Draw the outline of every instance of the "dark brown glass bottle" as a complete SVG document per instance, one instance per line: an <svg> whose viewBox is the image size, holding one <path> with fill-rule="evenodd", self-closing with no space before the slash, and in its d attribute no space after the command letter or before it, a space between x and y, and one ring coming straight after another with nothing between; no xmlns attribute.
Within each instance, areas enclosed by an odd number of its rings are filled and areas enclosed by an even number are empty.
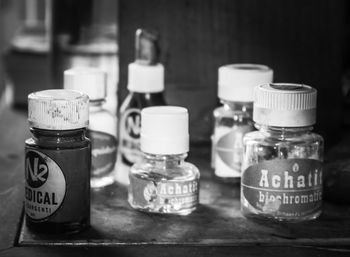
<svg viewBox="0 0 350 257"><path fill-rule="evenodd" d="M163 92L147 93L130 92L124 101L120 109L120 145L121 159L123 163L130 166L141 159L141 155L139 139L140 139L141 114L141 110L146 107L166 105L164 98Z"/></svg>
<svg viewBox="0 0 350 257"><path fill-rule="evenodd" d="M25 205L26 225L33 230L45 233L69 233L78 232L89 226L90 222L90 177L91 155L90 141L85 135L88 122L88 97L75 91L63 90L47 90L30 94L28 98L28 111L32 137L26 140L25 145Z"/></svg>
<svg viewBox="0 0 350 257"><path fill-rule="evenodd" d="M139 143L141 122L141 110L146 107L164 105L166 105L163 94L164 88L164 66L158 62L159 58L158 35L145 30L139 29L136 31L135 46L135 62L129 64L128 69L128 83L127 87L130 93L126 98L120 108L120 118L119 137L120 141L119 150L121 155L121 159L123 163L129 166L141 160L140 141Z"/></svg>

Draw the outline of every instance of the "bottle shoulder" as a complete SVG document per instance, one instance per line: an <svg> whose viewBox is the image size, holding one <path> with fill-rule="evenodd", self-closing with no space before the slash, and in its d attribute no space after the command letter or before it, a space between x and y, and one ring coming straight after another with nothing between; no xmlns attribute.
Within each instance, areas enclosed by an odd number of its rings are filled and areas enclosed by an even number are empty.
<svg viewBox="0 0 350 257"><path fill-rule="evenodd" d="M77 149L90 148L90 140L86 137L82 140L77 141L75 140L61 141L59 140L55 141L51 141L37 140L34 138L29 138L25 140L25 147L28 148L42 149L53 150L58 150L60 151L72 149Z"/></svg>
<svg viewBox="0 0 350 257"><path fill-rule="evenodd" d="M216 108L215 108L213 112L214 117L227 116L231 116L235 114L239 114L243 111L236 110L229 108L225 108L224 106L220 106Z"/></svg>
<svg viewBox="0 0 350 257"><path fill-rule="evenodd" d="M268 133L264 132L260 130L256 130L245 134L244 138L244 142L247 143L253 144L262 143L270 143L289 142L312 143L316 142L323 143L323 140L324 141L322 136L314 132L310 132L294 134L295 133L289 134L280 134L272 135Z"/></svg>
<svg viewBox="0 0 350 257"><path fill-rule="evenodd" d="M151 106L155 106L166 105L166 101L165 101L163 92L153 93L140 93L130 92L126 97L123 102L121 106L120 111L122 113L128 109L132 108L141 109L145 107Z"/></svg>
<svg viewBox="0 0 350 257"><path fill-rule="evenodd" d="M151 177L155 179L171 181L179 181L199 179L200 175L199 169L193 164L188 162L184 162L180 165L173 166L169 167L161 167L153 165L147 162L139 162L141 163L135 164L131 167L130 172L135 175L142 175L146 177Z"/></svg>
<svg viewBox="0 0 350 257"><path fill-rule="evenodd" d="M227 108L223 106L222 106L215 109L214 108L213 115L216 120L225 119L244 120L252 120L252 114L250 113L251 112L234 109Z"/></svg>

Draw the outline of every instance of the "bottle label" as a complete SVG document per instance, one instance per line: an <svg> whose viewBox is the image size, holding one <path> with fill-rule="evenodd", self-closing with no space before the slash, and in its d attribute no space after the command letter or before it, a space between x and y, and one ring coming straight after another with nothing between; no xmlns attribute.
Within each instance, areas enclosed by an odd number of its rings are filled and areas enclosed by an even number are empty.
<svg viewBox="0 0 350 257"><path fill-rule="evenodd" d="M242 197L243 201L247 201L251 207L261 213L273 215L275 217L285 218L290 217L303 217L312 214L321 208L322 202L322 164L319 160L305 159L289 159L285 160L277 160L265 161L249 167L243 172L241 183Z"/></svg>
<svg viewBox="0 0 350 257"><path fill-rule="evenodd" d="M235 126L231 128L225 127L217 127L215 130L213 146L214 150L214 164L215 174L220 177L241 177L241 165L243 153L243 138L246 133L253 130L252 126L246 125L241 125L239 126Z"/></svg>
<svg viewBox="0 0 350 257"><path fill-rule="evenodd" d="M109 174L114 168L116 162L117 150L117 140L114 136L100 131L88 130L88 136L91 142L92 149L91 154L92 176L101 177Z"/></svg>
<svg viewBox="0 0 350 257"><path fill-rule="evenodd" d="M141 116L141 109L132 108L127 110L122 114L120 124L120 138L121 142L120 147L120 151L122 155L130 165L131 164L135 163L141 160L140 141Z"/></svg>
<svg viewBox="0 0 350 257"><path fill-rule="evenodd" d="M141 206L147 206L156 210L163 208L169 211L179 211L182 209L186 209L191 208L197 205L199 198L199 184L198 180L182 181L175 182L173 181L164 181L156 182L145 180L139 179L133 176L130 176L130 188L132 192L133 197L133 201L136 205Z"/></svg>
<svg viewBox="0 0 350 257"><path fill-rule="evenodd" d="M32 150L26 150L25 163L25 213L32 219L38 221L44 220L56 212L62 204L65 197L66 189L66 181L63 172L56 162L46 155L38 151Z"/></svg>

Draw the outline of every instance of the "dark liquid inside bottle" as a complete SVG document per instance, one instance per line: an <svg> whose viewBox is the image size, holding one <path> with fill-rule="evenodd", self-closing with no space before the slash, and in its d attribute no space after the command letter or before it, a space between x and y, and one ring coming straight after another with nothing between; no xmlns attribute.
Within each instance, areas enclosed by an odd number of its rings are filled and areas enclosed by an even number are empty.
<svg viewBox="0 0 350 257"><path fill-rule="evenodd" d="M146 107L166 105L164 98L163 92L149 93L144 93L130 92L124 101L120 109L120 126L119 135L121 147L121 158L123 163L130 166L140 159L141 154L139 146L140 130L140 126L141 110Z"/></svg>
<svg viewBox="0 0 350 257"><path fill-rule="evenodd" d="M90 223L90 175L91 155L90 142L85 136L86 129L66 130L47 130L31 128L33 137L26 140L26 169L25 202L26 224L30 229L40 232L49 233L71 233L78 232L88 227Z"/></svg>

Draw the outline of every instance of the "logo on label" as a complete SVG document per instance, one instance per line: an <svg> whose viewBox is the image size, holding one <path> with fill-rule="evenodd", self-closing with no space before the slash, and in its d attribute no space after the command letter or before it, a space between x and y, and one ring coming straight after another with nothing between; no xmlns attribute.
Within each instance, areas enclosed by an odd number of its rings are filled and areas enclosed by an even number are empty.
<svg viewBox="0 0 350 257"><path fill-rule="evenodd" d="M127 134L128 135L132 138L138 139L140 137L141 117L140 110L138 109L130 109L125 112L125 119L123 124L125 125L125 130Z"/></svg>
<svg viewBox="0 0 350 257"><path fill-rule="evenodd" d="M116 138L112 135L98 131L88 130L88 136L90 139L92 148L91 153L92 161L91 159L92 171L92 176L103 176L109 174L114 168L116 162L117 150L117 142Z"/></svg>
<svg viewBox="0 0 350 257"><path fill-rule="evenodd" d="M158 190L157 192L157 187L153 185L155 184L152 183L150 183L146 185L143 192L145 200L149 202L153 201L157 196Z"/></svg>
<svg viewBox="0 0 350 257"><path fill-rule="evenodd" d="M125 111L121 118L121 128L120 135L121 145L120 149L121 153L126 160L130 163L135 163L141 159L140 146L140 138L141 118L141 114L140 109L131 108Z"/></svg>
<svg viewBox="0 0 350 257"><path fill-rule="evenodd" d="M235 126L232 128L223 127L219 127L215 129L215 148L216 152L215 157L215 174L220 177L241 177L241 165L243 153L243 137L247 132L252 131L252 127L247 125L248 126Z"/></svg>
<svg viewBox="0 0 350 257"><path fill-rule="evenodd" d="M59 166L50 158L41 152L33 150L26 150L25 167L25 175L26 179L25 192L25 211L28 216L34 220L42 220L54 214L61 205L65 195L66 185L64 176Z"/></svg>
<svg viewBox="0 0 350 257"><path fill-rule="evenodd" d="M308 159L290 159L286 160L279 160L265 161L247 168L242 176L242 197L246 199L252 207L267 214L268 213L272 214L277 217L301 217L306 216L316 211L321 208L322 200L322 165L320 161Z"/></svg>
<svg viewBox="0 0 350 257"><path fill-rule="evenodd" d="M26 179L28 184L33 188L37 188L43 185L46 181L47 180L49 171L45 161L40 155L35 152L31 151L33 152L28 152L26 159L26 164L25 162L26 168L25 167L26 173Z"/></svg>

